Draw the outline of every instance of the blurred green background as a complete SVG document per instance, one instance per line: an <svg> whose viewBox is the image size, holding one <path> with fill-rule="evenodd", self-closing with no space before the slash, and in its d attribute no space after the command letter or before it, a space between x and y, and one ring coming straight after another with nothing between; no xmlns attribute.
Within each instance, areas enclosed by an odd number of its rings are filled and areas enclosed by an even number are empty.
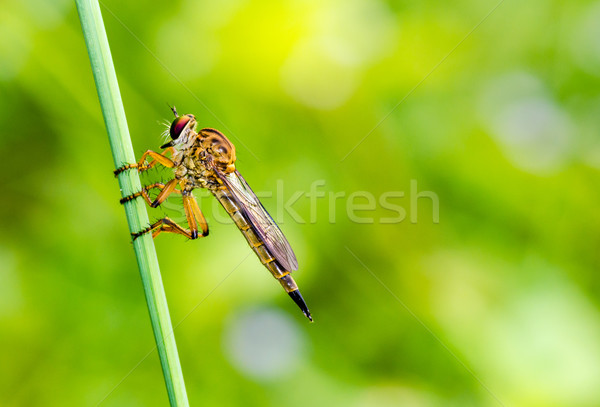
<svg viewBox="0 0 600 407"><path fill-rule="evenodd" d="M467 0L447 3L370 0L282 1L241 0L146 3L103 0L103 12L136 154L159 147L170 102L182 113L195 113L201 126L221 129L238 146L238 168L256 191L274 195L263 200L292 243L301 267L294 275L317 321L310 325L251 252L235 226L217 221L225 214L203 190L197 193L211 228L210 237L189 243L179 236L165 235L156 240L169 305L177 342L191 406L600 406L600 279L600 224L598 176L600 168L600 3L587 1L505 1L490 14L498 2ZM74 2L7 1L0 12L0 102L2 185L0 244L0 405L8 406L165 406L168 402L141 285L116 182L108 143ZM356 212L374 223L353 222L347 211L348 195L363 190L378 198L386 192L404 191L406 196L388 199L407 210L403 222L381 223L396 214L378 202L374 211ZM286 200L321 179L326 196L315 203L302 196L292 207L306 222L278 210L277 189ZM418 198L418 220L411 223L411 180L439 198L439 223L434 221L432 199ZM332 211L332 193L343 193ZM165 179L170 175L164 170L149 175Z"/></svg>

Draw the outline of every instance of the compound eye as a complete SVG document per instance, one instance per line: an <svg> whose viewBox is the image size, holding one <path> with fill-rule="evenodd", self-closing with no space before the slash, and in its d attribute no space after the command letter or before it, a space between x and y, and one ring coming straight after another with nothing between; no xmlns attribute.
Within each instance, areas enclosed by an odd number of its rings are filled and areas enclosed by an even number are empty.
<svg viewBox="0 0 600 407"><path fill-rule="evenodd" d="M192 120L193 116L189 115L185 115L177 118L172 122L172 124L170 128L170 135L173 140L177 139L181 134L186 127L188 123Z"/></svg>

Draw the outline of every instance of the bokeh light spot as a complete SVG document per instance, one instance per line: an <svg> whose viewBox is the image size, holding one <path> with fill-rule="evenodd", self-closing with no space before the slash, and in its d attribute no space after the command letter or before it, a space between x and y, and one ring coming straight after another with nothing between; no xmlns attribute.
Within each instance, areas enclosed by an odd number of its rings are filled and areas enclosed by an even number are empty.
<svg viewBox="0 0 600 407"><path fill-rule="evenodd" d="M305 353L305 340L300 330L294 321L284 313L273 309L261 309L248 311L235 315L226 326L223 339L225 353L233 366L243 374L254 379L269 380L292 374L297 368Z"/></svg>
<svg viewBox="0 0 600 407"><path fill-rule="evenodd" d="M567 113L546 94L543 87L535 78L522 74L517 74L501 78L489 86L484 96L483 108L486 124L490 131L513 164L523 170L539 174L550 173L560 169L568 156L570 149L570 137L573 130L573 125Z"/></svg>

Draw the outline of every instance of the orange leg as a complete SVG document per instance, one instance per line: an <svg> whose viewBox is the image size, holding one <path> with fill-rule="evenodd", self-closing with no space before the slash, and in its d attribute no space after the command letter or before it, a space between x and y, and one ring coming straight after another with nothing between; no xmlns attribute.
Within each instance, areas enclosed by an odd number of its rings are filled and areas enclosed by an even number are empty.
<svg viewBox="0 0 600 407"><path fill-rule="evenodd" d="M184 209L189 226L193 234L198 234L198 225L202 231L201 236L207 236L209 232L207 223L202 213L194 196L188 191L183 191L183 201Z"/></svg>
<svg viewBox="0 0 600 407"><path fill-rule="evenodd" d="M189 230L182 227L169 218L167 217L159 220L147 228L139 232L132 234L134 240L140 236L146 233L152 232L153 239L162 232L174 233L182 235L190 239L195 239L199 237L203 237L208 236L209 232L207 223L201 211L200 210L196 200L189 192L184 191L183 194L184 209L189 227ZM198 233L198 228L199 224L201 229L201 234Z"/></svg>
<svg viewBox="0 0 600 407"><path fill-rule="evenodd" d="M179 225L169 218L165 216L165 218L159 220L153 224L137 233L132 233L133 239L134 240L143 235L147 233L152 232L152 237L154 238L162 232L173 233L177 234L182 235L189 239L195 239L206 235L198 235L198 231L191 230L186 229Z"/></svg>
<svg viewBox="0 0 600 407"><path fill-rule="evenodd" d="M158 153L151 150L148 150L143 154L138 162L134 164L127 164L118 168L114 172L115 176L124 171L133 168L137 168L140 173L154 167L158 162L164 166L170 168L174 168L175 164L171 159L165 156L168 152L172 155L175 151L173 147L170 147L166 149L161 153ZM151 162L146 164L146 160L149 155L152 159Z"/></svg>
<svg viewBox="0 0 600 407"><path fill-rule="evenodd" d="M190 229L188 230L180 226L171 219L167 217L159 220L153 224L137 233L132 234L134 239L146 233L152 232L153 238L162 232L174 233L182 235L190 239L194 239L207 236L209 232L207 223L201 211L195 198L189 190L180 191L175 189L177 184L182 182L174 178L166 184L159 183L151 184L138 193L129 196L122 199L121 203L127 202L136 198L142 196L151 207L158 207L172 193L181 193L183 196L183 206L187 221ZM149 198L148 191L153 188L158 188L162 190L154 201ZM197 233L200 226L201 234Z"/></svg>
<svg viewBox="0 0 600 407"><path fill-rule="evenodd" d="M142 196L146 202L151 206L153 202L150 197L148 193L151 189L158 188L162 190L165 188L165 184L159 182L145 186L140 192L128 196L121 199L120 202L122 204ZM170 193L176 193L181 194L182 191L175 189Z"/></svg>
<svg viewBox="0 0 600 407"><path fill-rule="evenodd" d="M178 183L180 183L180 180L176 179L172 179L174 180L169 181L162 190L156 198L150 205L153 209L157 207L167 199L167 197L173 193Z"/></svg>

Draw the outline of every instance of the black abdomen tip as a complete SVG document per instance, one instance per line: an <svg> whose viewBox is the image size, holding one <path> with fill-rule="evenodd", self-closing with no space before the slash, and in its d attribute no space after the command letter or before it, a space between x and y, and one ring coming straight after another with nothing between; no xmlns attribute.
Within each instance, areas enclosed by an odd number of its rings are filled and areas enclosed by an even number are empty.
<svg viewBox="0 0 600 407"><path fill-rule="evenodd" d="M296 290L289 292L288 293L288 294L298 306L309 320L312 322L313 320L309 310L299 290L297 288Z"/></svg>

